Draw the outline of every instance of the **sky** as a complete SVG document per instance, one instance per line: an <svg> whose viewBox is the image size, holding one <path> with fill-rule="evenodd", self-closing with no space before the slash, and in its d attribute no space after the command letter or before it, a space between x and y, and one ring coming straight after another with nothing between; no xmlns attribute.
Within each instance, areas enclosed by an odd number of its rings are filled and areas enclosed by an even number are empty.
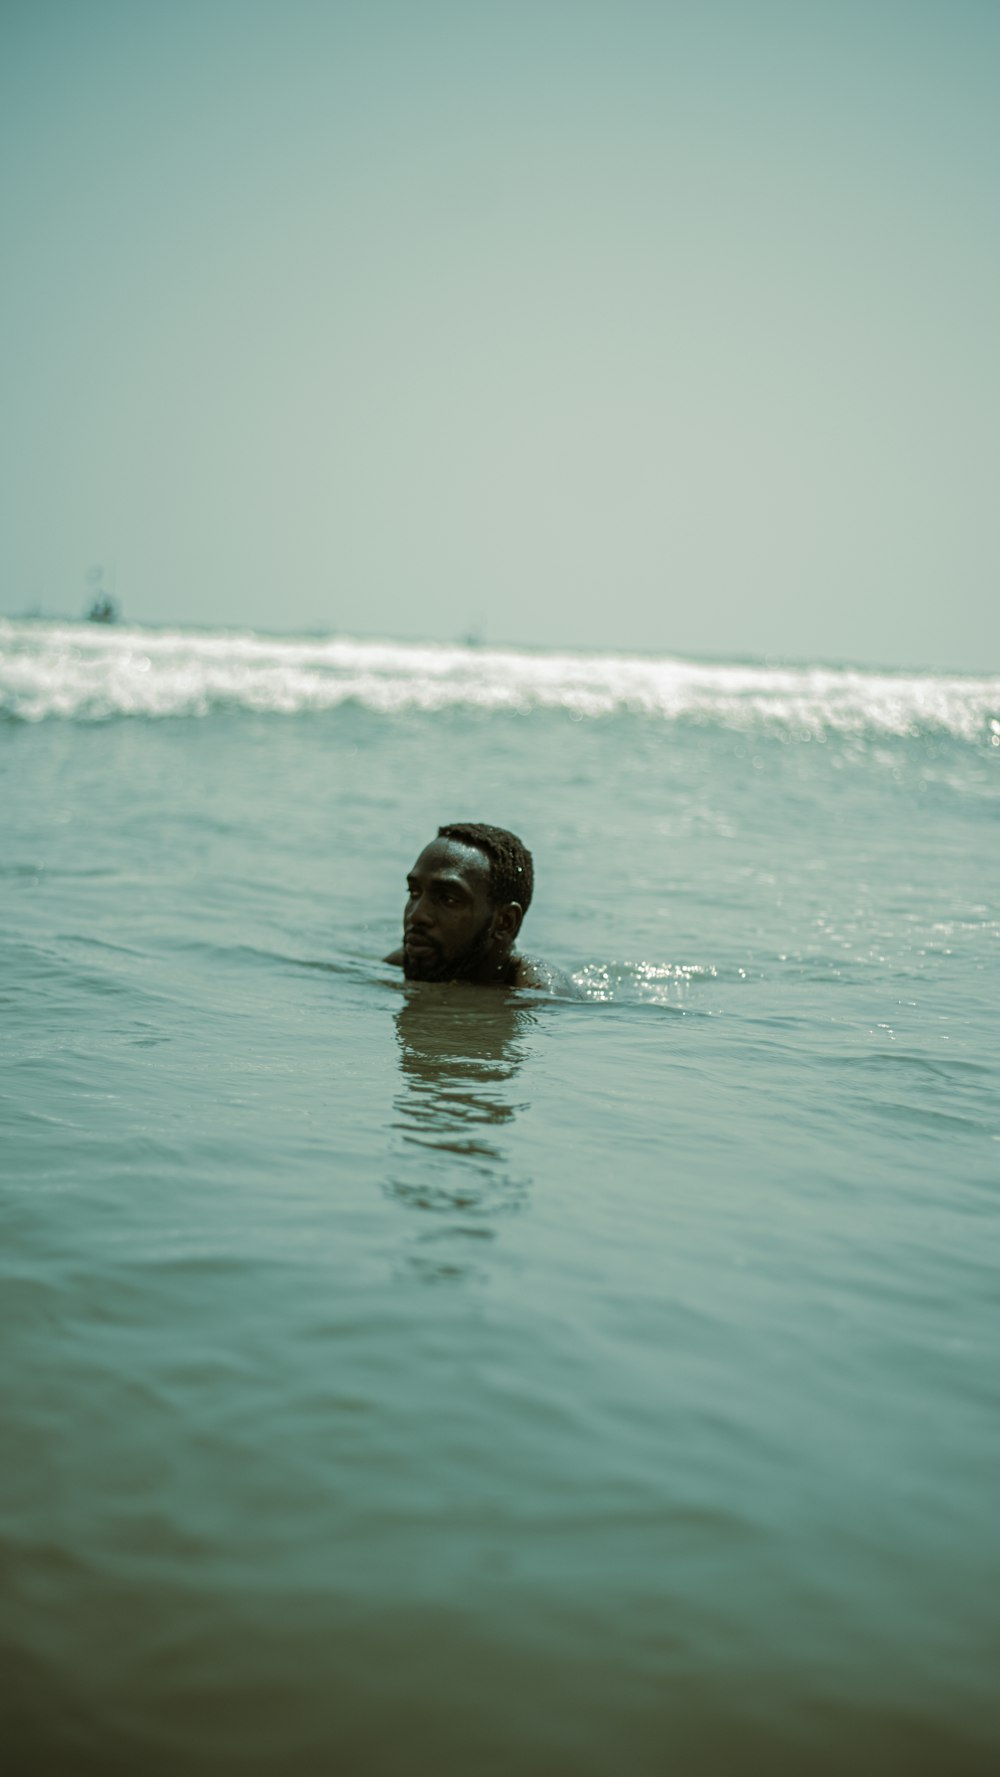
<svg viewBox="0 0 1000 1777"><path fill-rule="evenodd" d="M1000 671L1000 4L995 0L573 0L407 0L86 0L0 0L0 612L84 612L97 565L129 621L688 654Z"/></svg>

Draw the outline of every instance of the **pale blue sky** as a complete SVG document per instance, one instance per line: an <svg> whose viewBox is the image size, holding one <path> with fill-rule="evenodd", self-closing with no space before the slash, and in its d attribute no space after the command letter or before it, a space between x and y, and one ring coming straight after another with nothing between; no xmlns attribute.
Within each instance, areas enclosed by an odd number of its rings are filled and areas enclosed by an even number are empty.
<svg viewBox="0 0 1000 1777"><path fill-rule="evenodd" d="M392 4L0 0L0 166L4 271L0 287L0 610L83 610L89 565L117 563L117 589L129 619L454 638L474 628L493 641L1000 669L1000 11L994 0L661 4Z"/></svg>

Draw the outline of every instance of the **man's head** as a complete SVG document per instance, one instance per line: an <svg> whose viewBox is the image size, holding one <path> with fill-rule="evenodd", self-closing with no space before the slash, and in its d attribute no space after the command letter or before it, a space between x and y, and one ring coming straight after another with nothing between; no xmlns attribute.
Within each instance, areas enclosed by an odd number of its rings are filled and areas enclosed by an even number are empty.
<svg viewBox="0 0 1000 1777"><path fill-rule="evenodd" d="M404 913L403 971L409 980L462 979L490 983L506 977L513 947L533 892L532 858L515 834L481 823L456 823L440 827L437 837L422 851L407 879L409 894Z"/></svg>

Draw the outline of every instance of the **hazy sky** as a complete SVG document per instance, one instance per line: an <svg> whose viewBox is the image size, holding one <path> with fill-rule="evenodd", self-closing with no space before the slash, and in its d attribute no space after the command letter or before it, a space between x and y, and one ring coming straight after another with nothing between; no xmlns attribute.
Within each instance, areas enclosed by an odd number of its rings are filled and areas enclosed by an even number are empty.
<svg viewBox="0 0 1000 1777"><path fill-rule="evenodd" d="M458 3L312 0L0 0L0 240L0 609L83 611L90 564L114 564L128 619L455 638L472 629L495 641L1000 669L1000 3L996 0L734 0Z"/></svg>

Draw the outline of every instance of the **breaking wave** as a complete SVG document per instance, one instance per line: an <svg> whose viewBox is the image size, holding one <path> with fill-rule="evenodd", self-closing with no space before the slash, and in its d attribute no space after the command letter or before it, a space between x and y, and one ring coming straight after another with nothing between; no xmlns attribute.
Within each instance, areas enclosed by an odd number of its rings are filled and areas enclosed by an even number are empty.
<svg viewBox="0 0 1000 1777"><path fill-rule="evenodd" d="M761 729L807 735L866 733L903 736L936 733L1000 746L1000 677L866 670L848 667L697 663L666 657L561 653L334 638L296 639L245 633L175 630L0 619L0 716L15 720L197 717L226 709L283 715L330 710L351 701L378 713L433 712L452 707L519 713L548 708L591 720L632 712L669 722L686 719L742 730Z"/></svg>

